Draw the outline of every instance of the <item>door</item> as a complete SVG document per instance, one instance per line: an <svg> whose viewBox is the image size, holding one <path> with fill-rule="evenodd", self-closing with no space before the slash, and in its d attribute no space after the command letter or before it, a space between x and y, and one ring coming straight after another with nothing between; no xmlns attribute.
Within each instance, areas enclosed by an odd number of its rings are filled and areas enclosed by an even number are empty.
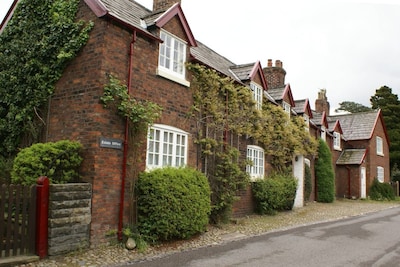
<svg viewBox="0 0 400 267"><path fill-rule="evenodd" d="M360 178L360 186L361 184L360 193L360 198L365 199L366 197L366 169L365 167L361 167Z"/></svg>

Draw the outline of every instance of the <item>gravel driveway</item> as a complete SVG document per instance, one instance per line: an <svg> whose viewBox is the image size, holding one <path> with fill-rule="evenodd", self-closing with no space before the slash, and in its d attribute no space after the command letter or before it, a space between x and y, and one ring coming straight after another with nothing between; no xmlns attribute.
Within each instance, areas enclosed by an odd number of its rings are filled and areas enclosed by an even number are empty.
<svg viewBox="0 0 400 267"><path fill-rule="evenodd" d="M160 256L171 253L175 253L180 251L193 249L204 246L216 245L224 242L228 242L240 238L244 238L272 231L276 231L302 225L338 219L367 213L399 206L400 202L380 202L361 200L339 200L329 204L319 203L308 203L305 207L285 212L281 212L274 216L262 216L254 215L243 218L236 219L230 224L224 225L220 227L210 226L207 232L190 240L173 242L170 243L148 248L145 253L139 253L136 251L129 251L123 248L119 245L111 246L105 246L60 257L56 257L21 266L43 267L62 266L72 267L77 266L85 267L90 266L117 266L130 261Z"/></svg>

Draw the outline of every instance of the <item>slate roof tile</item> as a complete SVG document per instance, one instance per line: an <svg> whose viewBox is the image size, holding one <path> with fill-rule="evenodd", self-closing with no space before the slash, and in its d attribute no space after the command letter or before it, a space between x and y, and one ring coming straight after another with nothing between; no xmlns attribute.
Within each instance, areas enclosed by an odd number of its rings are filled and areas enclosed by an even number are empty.
<svg viewBox="0 0 400 267"><path fill-rule="evenodd" d="M366 149L345 149L341 154L338 159L336 163L338 165L350 165L354 164L359 165L361 164L364 158L366 153Z"/></svg>
<svg viewBox="0 0 400 267"><path fill-rule="evenodd" d="M328 116L330 124L333 121L339 120L343 132L343 136L348 140L366 140L371 138L375 125L376 120L379 112L375 110L373 111L341 115L332 116Z"/></svg>

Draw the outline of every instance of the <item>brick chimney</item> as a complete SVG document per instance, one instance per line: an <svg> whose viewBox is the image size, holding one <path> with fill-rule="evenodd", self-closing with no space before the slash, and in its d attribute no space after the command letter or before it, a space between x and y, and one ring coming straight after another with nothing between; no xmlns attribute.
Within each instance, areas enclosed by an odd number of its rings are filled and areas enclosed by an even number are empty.
<svg viewBox="0 0 400 267"><path fill-rule="evenodd" d="M330 105L327 98L326 93L326 89L320 89L320 91L318 93L318 97L315 102L315 108L317 112L322 113L325 111L326 115L329 116Z"/></svg>
<svg viewBox="0 0 400 267"><path fill-rule="evenodd" d="M272 59L268 59L268 63L266 68L263 69L264 74L266 78L268 85L269 88L274 88L281 87L285 85L285 78L286 72L283 68L283 64L282 61L278 60L275 61L275 66L273 66Z"/></svg>
<svg viewBox="0 0 400 267"><path fill-rule="evenodd" d="M153 12L155 13L163 11L165 11L176 3L181 3L181 0L153 0Z"/></svg>

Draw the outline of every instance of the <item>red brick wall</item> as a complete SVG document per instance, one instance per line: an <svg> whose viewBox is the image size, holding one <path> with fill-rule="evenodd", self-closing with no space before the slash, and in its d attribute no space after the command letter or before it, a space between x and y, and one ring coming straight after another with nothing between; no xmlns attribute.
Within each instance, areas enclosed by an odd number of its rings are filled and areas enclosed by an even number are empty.
<svg viewBox="0 0 400 267"><path fill-rule="evenodd" d="M250 184L247 188L239 191L238 196L240 199L234 203L233 208L233 217L241 217L252 214L254 213L255 207L254 199L252 193L251 185Z"/></svg>

